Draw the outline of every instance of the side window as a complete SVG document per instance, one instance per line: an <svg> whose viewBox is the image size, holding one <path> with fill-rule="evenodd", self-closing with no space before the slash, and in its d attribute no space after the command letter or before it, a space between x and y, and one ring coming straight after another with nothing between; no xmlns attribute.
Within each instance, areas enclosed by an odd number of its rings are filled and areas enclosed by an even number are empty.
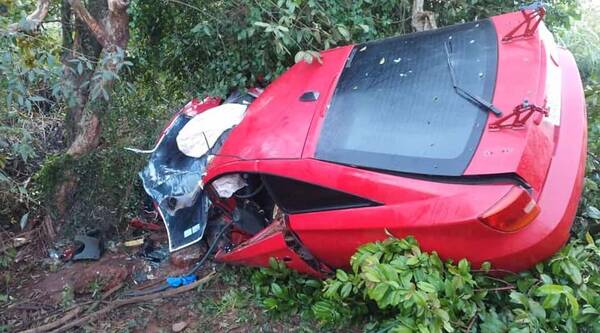
<svg viewBox="0 0 600 333"><path fill-rule="evenodd" d="M288 178L270 175L262 175L263 182L272 196L274 200L280 207L284 211L288 213L303 213L328 210L363 207L379 205L377 203L357 196L316 185Z"/></svg>

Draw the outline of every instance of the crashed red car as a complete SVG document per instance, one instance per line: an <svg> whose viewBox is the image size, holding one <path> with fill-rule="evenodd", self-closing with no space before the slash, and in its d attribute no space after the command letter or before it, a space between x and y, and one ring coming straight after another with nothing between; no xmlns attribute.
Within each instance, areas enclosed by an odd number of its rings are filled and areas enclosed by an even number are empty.
<svg viewBox="0 0 600 333"><path fill-rule="evenodd" d="M349 266L349 258L361 244L393 237L413 235L425 251L436 251L445 260L467 258L476 266L488 260L494 267L514 271L526 269L554 254L567 240L581 194L586 155L586 117L582 84L571 52L557 46L542 20L544 8L536 7L464 24L323 51L319 61L297 63L264 90L252 89L249 94L237 94L224 101L216 98L190 102L166 128L141 175L147 192L151 195L169 230L170 250L176 250L204 238L211 240L222 235L216 259L226 262L264 267L272 256L298 271L320 276L336 268Z"/></svg>

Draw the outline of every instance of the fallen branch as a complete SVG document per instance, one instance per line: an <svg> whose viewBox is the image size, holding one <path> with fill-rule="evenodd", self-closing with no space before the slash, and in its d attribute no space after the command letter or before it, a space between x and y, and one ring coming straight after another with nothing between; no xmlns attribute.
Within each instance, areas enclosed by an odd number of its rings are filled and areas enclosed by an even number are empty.
<svg viewBox="0 0 600 333"><path fill-rule="evenodd" d="M486 292L495 291L503 291L512 290L516 289L516 287L512 285L508 285L508 286L493 288L488 288L476 289L472 290L475 292L488 291Z"/></svg>
<svg viewBox="0 0 600 333"><path fill-rule="evenodd" d="M31 239L20 236L16 236L7 242L9 244L3 245L0 249L0 253L4 253L10 249L16 249L31 242ZM27 232L28 236L31 232Z"/></svg>
<svg viewBox="0 0 600 333"><path fill-rule="evenodd" d="M84 314L88 314L91 313L96 310L96 309L100 304L101 303L108 298L117 291L123 286L123 283L121 283L109 290L105 293L102 295L100 300L96 301L87 309L86 310Z"/></svg>
<svg viewBox="0 0 600 333"><path fill-rule="evenodd" d="M39 333L46 332L62 325L69 321L78 315L81 311L81 307L76 307L61 318L57 320L41 326L23 331L20 333Z"/></svg>
<svg viewBox="0 0 600 333"><path fill-rule="evenodd" d="M105 307L97 311L67 324L52 331L53 333L62 332L72 328L80 326L86 323L97 319L120 307L125 305L143 302L161 298L169 298L196 288L211 279L216 273L212 272L206 276L188 285L152 294L116 300L110 303ZM38 333L43 331L34 331Z"/></svg>
<svg viewBox="0 0 600 333"><path fill-rule="evenodd" d="M101 296L101 300L103 300L103 301L110 297L110 296L116 292L121 288L123 287L123 283L119 283L119 284L112 288L106 292Z"/></svg>

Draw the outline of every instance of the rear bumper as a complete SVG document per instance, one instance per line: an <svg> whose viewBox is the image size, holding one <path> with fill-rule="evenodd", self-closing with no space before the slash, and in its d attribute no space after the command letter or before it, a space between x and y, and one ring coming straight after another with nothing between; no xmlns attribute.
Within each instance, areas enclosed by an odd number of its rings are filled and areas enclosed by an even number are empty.
<svg viewBox="0 0 600 333"><path fill-rule="evenodd" d="M544 186L538 199L541 210L540 215L526 228L514 234L513 244L504 250L499 252L499 256L491 260L495 266L516 271L526 269L551 256L561 248L569 238L569 234L577 209L583 186L587 153L587 120L582 83L573 56L567 50L559 50L563 78L562 91L562 109L560 127L555 151Z"/></svg>

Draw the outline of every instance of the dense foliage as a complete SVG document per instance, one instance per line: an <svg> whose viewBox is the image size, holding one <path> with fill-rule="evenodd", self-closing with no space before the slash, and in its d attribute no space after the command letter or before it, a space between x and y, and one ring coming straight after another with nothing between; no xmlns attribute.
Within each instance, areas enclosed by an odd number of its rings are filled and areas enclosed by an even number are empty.
<svg viewBox="0 0 600 333"><path fill-rule="evenodd" d="M222 94L232 87L246 87L261 82L270 81L291 65L298 51L321 50L351 42L359 42L411 32L410 24L412 0L364 0L350 1L328 0L324 1L276 0L261 1L251 0L236 0L206 3L201 1L177 2L134 2L132 11L134 40L138 44L132 52L137 68L150 78L163 80L162 73L168 73L170 89L177 91L185 90L195 93L215 92ZM519 3L511 0L464 0L442 1L425 1L426 7L438 14L440 25L444 25L491 16L500 13L515 10ZM548 0L550 11L547 19L554 27L568 27L572 19L579 15L575 0Z"/></svg>
<svg viewBox="0 0 600 333"><path fill-rule="evenodd" d="M366 324L364 330L378 332L452 332L457 330L483 332L598 332L600 328L600 270L600 243L587 234L584 241L574 240L548 261L537 265L534 270L516 275L496 271L487 263L473 270L468 261L464 259L457 263L443 262L435 252L427 253L421 251L416 240L411 237L401 240L393 238L362 246L351 259L352 272L337 270L335 277L322 282L303 277L287 269L283 263L272 261L271 268L254 273L252 281L263 305L267 310L278 314L299 311L329 327L351 324ZM498 272L505 276L497 277Z"/></svg>

